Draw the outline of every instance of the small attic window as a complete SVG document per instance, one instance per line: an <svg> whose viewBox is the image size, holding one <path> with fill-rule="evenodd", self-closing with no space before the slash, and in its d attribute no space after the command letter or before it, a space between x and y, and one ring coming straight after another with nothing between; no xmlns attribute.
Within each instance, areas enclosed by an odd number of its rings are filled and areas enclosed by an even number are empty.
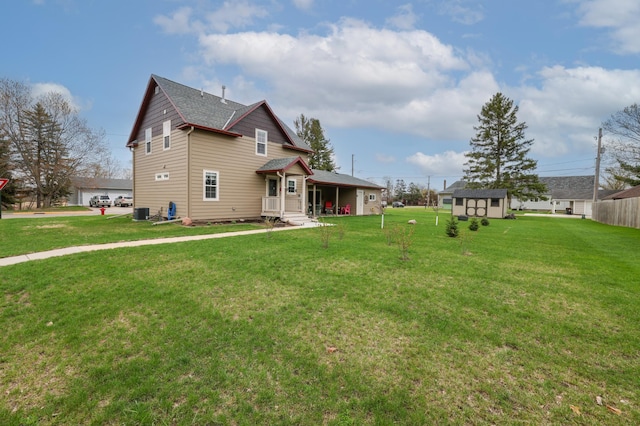
<svg viewBox="0 0 640 426"><path fill-rule="evenodd" d="M160 92L159 87L160 86L155 86L154 93L157 94Z"/></svg>

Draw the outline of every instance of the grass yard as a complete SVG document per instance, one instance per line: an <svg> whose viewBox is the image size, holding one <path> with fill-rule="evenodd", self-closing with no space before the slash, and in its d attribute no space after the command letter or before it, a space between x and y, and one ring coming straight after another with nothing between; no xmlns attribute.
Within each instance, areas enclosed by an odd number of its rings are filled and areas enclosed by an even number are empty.
<svg viewBox="0 0 640 426"><path fill-rule="evenodd" d="M440 212L438 227L432 211L390 208L385 217L385 230L380 229L381 217L332 218L331 235L322 228L86 253L0 268L0 319L3 331L0 343L0 425L106 424L339 425L516 424L640 424L640 230L606 226L586 220L520 216L517 220L494 220L474 233L467 229L469 222L460 222L461 237L455 239L445 236L446 213ZM140 238L130 230L141 224L117 219L89 226L83 218L64 218L65 227L43 228L52 240L63 234L66 242L82 241L83 234L93 232L91 240ZM0 234L14 254L29 245L43 249L58 244L23 229L64 220L60 218L17 223L23 219L0 220ZM148 231L163 236L195 231L165 224ZM405 240L405 254L396 241Z"/></svg>

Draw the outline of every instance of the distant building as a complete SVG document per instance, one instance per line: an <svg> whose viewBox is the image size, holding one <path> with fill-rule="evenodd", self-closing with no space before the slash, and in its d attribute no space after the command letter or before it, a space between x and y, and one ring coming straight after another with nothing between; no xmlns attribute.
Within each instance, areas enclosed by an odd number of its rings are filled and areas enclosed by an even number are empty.
<svg viewBox="0 0 640 426"><path fill-rule="evenodd" d="M72 182L71 193L68 200L68 205L79 205L88 206L91 198L96 195L108 195L112 200L119 196L133 196L133 181L129 179L109 179L95 178L73 177Z"/></svg>

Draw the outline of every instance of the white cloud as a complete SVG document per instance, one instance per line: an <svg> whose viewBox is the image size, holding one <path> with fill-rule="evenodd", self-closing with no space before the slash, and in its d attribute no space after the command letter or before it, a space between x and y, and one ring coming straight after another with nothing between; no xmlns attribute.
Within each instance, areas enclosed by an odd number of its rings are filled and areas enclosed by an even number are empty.
<svg viewBox="0 0 640 426"><path fill-rule="evenodd" d="M154 18L154 23L158 25L168 34L181 34L194 33L201 34L207 31L211 31L223 33L235 28L246 28L252 26L257 18L263 18L269 15L265 8L255 5L243 0L238 2L226 1L215 11L203 14L203 20L197 19L193 19L194 11L189 7L183 7L175 11L169 16L159 15Z"/></svg>
<svg viewBox="0 0 640 426"><path fill-rule="evenodd" d="M482 10L481 6L476 6L475 8L467 6L468 0L444 0L440 6L440 14L449 15L453 21L466 25L471 25L481 21L484 19L484 13Z"/></svg>
<svg viewBox="0 0 640 426"><path fill-rule="evenodd" d="M312 8L314 1L315 0L292 0L292 2L296 8L303 10L308 10Z"/></svg>
<svg viewBox="0 0 640 426"><path fill-rule="evenodd" d="M427 176L456 176L461 174L466 160L465 153L462 152L447 151L443 153L434 155L428 155L421 152L416 153L406 159L407 163L417 166L422 173Z"/></svg>
<svg viewBox="0 0 640 426"><path fill-rule="evenodd" d="M525 137L534 139L531 154L542 158L565 154L584 157L593 155L593 137L604 118L640 99L640 71L610 70L597 67L549 67L538 70L527 69L530 77L519 86L509 87L499 84L491 70L493 63L484 52L462 51L444 43L427 31L381 29L359 20L344 19L326 26L324 33L283 34L273 31L200 34L198 41L203 62L199 67L198 81L213 93L219 93L220 77L209 79L211 66L233 68L233 81L226 81L228 98L247 103L266 98L282 118L290 121L301 113L319 118L325 127L379 129L391 134L419 136L432 145L434 140L447 144L447 149L459 150L456 143L466 143L473 135L481 107L499 90L519 106L518 118L529 125ZM440 170L438 164L455 164L453 168L437 173L443 175L460 175L461 163L451 152L429 158L412 155L411 163ZM376 157L380 165L397 153Z"/></svg>
<svg viewBox="0 0 640 426"><path fill-rule="evenodd" d="M235 65L241 68L244 75L266 82L273 90L269 97L270 104L282 104L281 114L292 117L305 110L310 116L322 117L322 122L335 127L358 126L370 126L423 135L443 135L448 138L458 133L458 129L447 129L443 126L446 121L457 123L474 118L479 108L497 85L490 74L482 71L465 74L469 67L466 59L451 47L442 43L429 33L421 30L395 31L374 28L361 21L346 19L328 27L326 35L300 34L296 36L286 34L249 32L230 34L212 34L200 37L202 56L209 65Z"/></svg>
<svg viewBox="0 0 640 426"><path fill-rule="evenodd" d="M637 24L640 20L640 3L636 0L587 0L580 3L578 10L580 17L580 24L587 27L606 28L611 31L610 35L614 42L613 50L621 54L635 54L640 53L640 26Z"/></svg>
<svg viewBox="0 0 640 426"><path fill-rule="evenodd" d="M593 138L602 121L611 114L636 102L640 97L640 70L629 71L625 70L608 70L597 67L587 67L567 68L556 66L542 69L539 73L540 87L526 86L514 89L515 98L519 100L519 120L528 122L527 136L535 139L531 152L541 156L548 157L571 153L578 156L593 155ZM564 135L561 140L557 135Z"/></svg>
<svg viewBox="0 0 640 426"><path fill-rule="evenodd" d="M395 15L387 19L387 24L399 29L404 30L408 30L413 29L419 17L413 12L413 8L411 4L406 4L398 7L398 13Z"/></svg>
<svg viewBox="0 0 640 426"><path fill-rule="evenodd" d="M166 34L184 34L194 32L198 32L198 29L202 29L202 25L197 22L191 22L192 9L189 7L182 7L174 12L169 17L161 15L156 16L153 20L155 24L161 27Z"/></svg>
<svg viewBox="0 0 640 426"><path fill-rule="evenodd" d="M33 97L36 98L43 96L49 93L57 93L61 95L69 104L71 106L77 110L84 109L88 109L90 106L89 104L85 104L83 108L81 101L73 96L70 90L66 87L62 85L55 83L47 82L49 83L35 83L31 85L31 92Z"/></svg>

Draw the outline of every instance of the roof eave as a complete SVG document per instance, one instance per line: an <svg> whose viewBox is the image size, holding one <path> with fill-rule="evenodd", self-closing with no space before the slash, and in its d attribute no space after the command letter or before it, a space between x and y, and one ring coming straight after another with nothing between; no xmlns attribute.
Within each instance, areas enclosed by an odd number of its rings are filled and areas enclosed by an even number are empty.
<svg viewBox="0 0 640 426"><path fill-rule="evenodd" d="M212 132L229 136L236 137L242 137L242 134L227 131L220 129L213 128L192 123L184 123L176 127L177 129L182 130L191 127L201 130Z"/></svg>

